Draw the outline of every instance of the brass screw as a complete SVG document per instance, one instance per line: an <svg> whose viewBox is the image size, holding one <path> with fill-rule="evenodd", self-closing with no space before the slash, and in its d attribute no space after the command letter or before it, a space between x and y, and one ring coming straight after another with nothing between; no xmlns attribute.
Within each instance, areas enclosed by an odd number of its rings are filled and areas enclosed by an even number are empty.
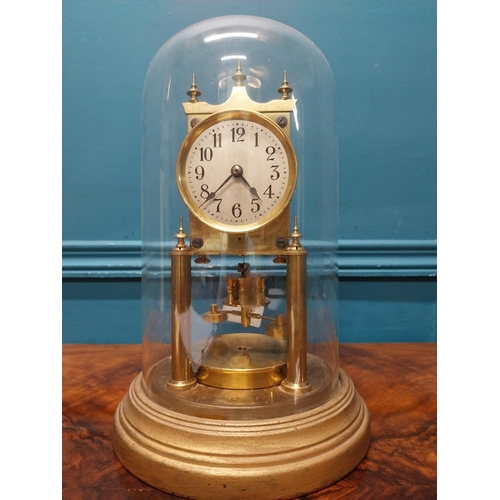
<svg viewBox="0 0 500 500"><path fill-rule="evenodd" d="M288 121L288 120L285 116L281 115L276 118L276 122L279 126L283 128L287 125Z"/></svg>
<svg viewBox="0 0 500 500"><path fill-rule="evenodd" d="M196 237L192 239L191 243L193 247L198 249L202 247L204 243L202 238L198 237Z"/></svg>
<svg viewBox="0 0 500 500"><path fill-rule="evenodd" d="M279 248L286 248L287 244L288 243L286 238L282 236L281 236L276 239L276 246Z"/></svg>

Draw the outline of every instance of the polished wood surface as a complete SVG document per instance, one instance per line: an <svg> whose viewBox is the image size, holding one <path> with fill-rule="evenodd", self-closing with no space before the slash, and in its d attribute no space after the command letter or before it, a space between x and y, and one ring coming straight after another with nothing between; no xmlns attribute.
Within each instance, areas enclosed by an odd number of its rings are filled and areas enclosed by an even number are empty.
<svg viewBox="0 0 500 500"><path fill-rule="evenodd" d="M396 499L429 500L437 497L436 472L436 343L401 343L397 344L344 344L340 346L340 362L366 403L371 415L371 446L360 466L344 479L324 490L302 497L307 500L368 499ZM63 345L63 499L80 500L158 499L171 500L178 498L154 489L128 473L114 455L111 440L113 429L113 412L141 368L141 345Z"/></svg>

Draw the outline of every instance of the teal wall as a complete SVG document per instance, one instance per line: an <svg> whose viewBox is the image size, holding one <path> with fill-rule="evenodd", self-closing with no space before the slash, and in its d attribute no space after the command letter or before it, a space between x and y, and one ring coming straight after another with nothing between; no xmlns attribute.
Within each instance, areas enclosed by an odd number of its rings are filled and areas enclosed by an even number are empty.
<svg viewBox="0 0 500 500"><path fill-rule="evenodd" d="M181 29L206 18L231 14L249 14L272 18L289 25L306 35L323 51L331 66L336 79L340 183L340 341L432 341L436 339L436 2L425 0L317 0L236 1L84 0L63 0L63 342L140 342L140 172L142 87L148 64L162 44Z"/></svg>

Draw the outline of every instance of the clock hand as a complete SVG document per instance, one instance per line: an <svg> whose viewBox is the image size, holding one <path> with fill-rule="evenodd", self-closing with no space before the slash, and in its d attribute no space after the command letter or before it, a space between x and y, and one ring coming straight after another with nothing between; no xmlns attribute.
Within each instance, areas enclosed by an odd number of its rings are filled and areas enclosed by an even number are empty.
<svg viewBox="0 0 500 500"><path fill-rule="evenodd" d="M200 208L207 202L211 200L215 197L216 193L219 192L222 187L226 185L229 180L234 176L231 173L225 180L216 190L210 193L209 194L205 200L200 206Z"/></svg>
<svg viewBox="0 0 500 500"><path fill-rule="evenodd" d="M209 194L205 200L199 207L201 208L207 202L213 199L217 193L218 192L225 186L230 179L234 177L234 178L241 177L243 173L243 168L239 165L233 165L231 168L231 173L217 189Z"/></svg>
<svg viewBox="0 0 500 500"><path fill-rule="evenodd" d="M244 183L249 189L252 195L255 196L262 202L262 200L258 194L256 188L251 186L250 185L246 179L242 176L240 176L240 177Z"/></svg>
<svg viewBox="0 0 500 500"><path fill-rule="evenodd" d="M207 197L203 203L198 207L202 208L204 204L213 199L218 192L228 183L231 178L241 178L242 180L247 186L252 194L257 197L261 201L262 201L254 187L251 187L247 180L243 176L243 168L239 165L234 165L231 168L231 173L215 191L209 193Z"/></svg>

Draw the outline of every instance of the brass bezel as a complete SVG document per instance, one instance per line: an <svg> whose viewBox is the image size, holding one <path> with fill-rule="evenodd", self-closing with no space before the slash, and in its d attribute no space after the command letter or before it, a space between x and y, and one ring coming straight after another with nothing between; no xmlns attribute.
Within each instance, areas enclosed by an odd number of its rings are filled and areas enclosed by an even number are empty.
<svg viewBox="0 0 500 500"><path fill-rule="evenodd" d="M179 191L184 202L192 214L202 222L219 231L236 234L243 234L261 228L277 218L289 204L293 195L297 179L297 159L291 142L283 130L267 117L259 113L248 110L226 110L211 115L196 125L188 134L184 140L179 151L176 166L176 178ZM191 148L200 135L213 125L235 119L249 121L256 123L266 128L275 135L282 145L287 157L289 172L289 181L283 196L275 208L260 220L240 226L228 225L214 220L199 208L192 198L187 188L186 179L186 160Z"/></svg>

